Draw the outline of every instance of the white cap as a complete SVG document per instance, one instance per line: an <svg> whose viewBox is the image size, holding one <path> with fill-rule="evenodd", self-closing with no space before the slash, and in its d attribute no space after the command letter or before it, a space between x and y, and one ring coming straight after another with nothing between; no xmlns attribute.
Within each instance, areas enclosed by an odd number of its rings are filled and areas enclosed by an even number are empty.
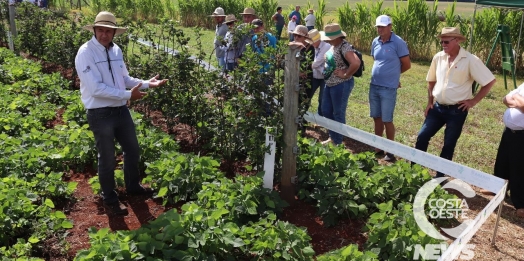
<svg viewBox="0 0 524 261"><path fill-rule="evenodd" d="M374 26L389 26L387 25L392 24L392 21L390 17L386 15L380 15L376 20L376 25Z"/></svg>

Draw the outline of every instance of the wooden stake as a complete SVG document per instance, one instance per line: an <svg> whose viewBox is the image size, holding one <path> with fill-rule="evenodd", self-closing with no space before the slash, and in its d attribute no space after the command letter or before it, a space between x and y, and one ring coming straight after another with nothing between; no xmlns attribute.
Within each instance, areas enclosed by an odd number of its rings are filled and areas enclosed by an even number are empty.
<svg viewBox="0 0 524 261"><path fill-rule="evenodd" d="M285 75L284 98L284 128L283 133L284 137L283 154L283 166L281 178L281 196L288 204L293 205L295 201L296 162L296 157L298 153L297 138L298 96L299 98L299 49L295 47L290 47L285 58Z"/></svg>

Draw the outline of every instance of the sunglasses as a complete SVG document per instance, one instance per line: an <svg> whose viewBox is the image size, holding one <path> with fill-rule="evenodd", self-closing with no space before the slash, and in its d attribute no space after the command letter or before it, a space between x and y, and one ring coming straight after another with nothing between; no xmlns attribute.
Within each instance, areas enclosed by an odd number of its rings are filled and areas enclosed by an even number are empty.
<svg viewBox="0 0 524 261"><path fill-rule="evenodd" d="M454 40L457 38L453 38L450 40L446 41L440 41L440 44L449 44L451 40L452 42Z"/></svg>

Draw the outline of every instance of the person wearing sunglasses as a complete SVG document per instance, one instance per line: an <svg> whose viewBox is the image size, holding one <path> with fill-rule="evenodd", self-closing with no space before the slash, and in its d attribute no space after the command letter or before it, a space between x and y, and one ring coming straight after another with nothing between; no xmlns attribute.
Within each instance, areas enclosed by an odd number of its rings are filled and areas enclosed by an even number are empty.
<svg viewBox="0 0 524 261"><path fill-rule="evenodd" d="M452 160L456 144L460 136L469 111L485 97L495 83L495 77L479 58L462 48L459 44L467 40L456 27L445 27L439 36L441 45L443 50L439 52L434 56L426 78L428 85L428 102L424 112L425 120L418 134L415 148L422 151L427 151L428 145L431 138L445 125L444 142L440 157L448 160ZM472 90L474 81L482 87L474 96ZM444 177L444 173L438 172L436 177Z"/></svg>

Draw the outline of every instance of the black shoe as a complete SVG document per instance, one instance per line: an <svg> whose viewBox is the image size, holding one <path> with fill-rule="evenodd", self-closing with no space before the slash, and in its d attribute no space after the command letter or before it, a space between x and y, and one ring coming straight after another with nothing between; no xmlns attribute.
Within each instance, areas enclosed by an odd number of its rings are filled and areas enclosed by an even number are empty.
<svg viewBox="0 0 524 261"><path fill-rule="evenodd" d="M396 161L396 157L392 154L390 153L386 153L386 156L382 159L389 162L394 162Z"/></svg>
<svg viewBox="0 0 524 261"><path fill-rule="evenodd" d="M384 151L382 150L378 150L380 151L375 151L374 154L376 156L383 156L384 155Z"/></svg>
<svg viewBox="0 0 524 261"><path fill-rule="evenodd" d="M105 206L106 211L108 211L113 214L118 215L127 215L128 213L128 211L126 207L118 201L112 202L109 203L104 201L103 204L104 208Z"/></svg>
<svg viewBox="0 0 524 261"><path fill-rule="evenodd" d="M150 188L145 188L141 186L137 189L129 190L127 190L127 194L133 196L139 196L143 195L152 196L154 192L154 190Z"/></svg>

